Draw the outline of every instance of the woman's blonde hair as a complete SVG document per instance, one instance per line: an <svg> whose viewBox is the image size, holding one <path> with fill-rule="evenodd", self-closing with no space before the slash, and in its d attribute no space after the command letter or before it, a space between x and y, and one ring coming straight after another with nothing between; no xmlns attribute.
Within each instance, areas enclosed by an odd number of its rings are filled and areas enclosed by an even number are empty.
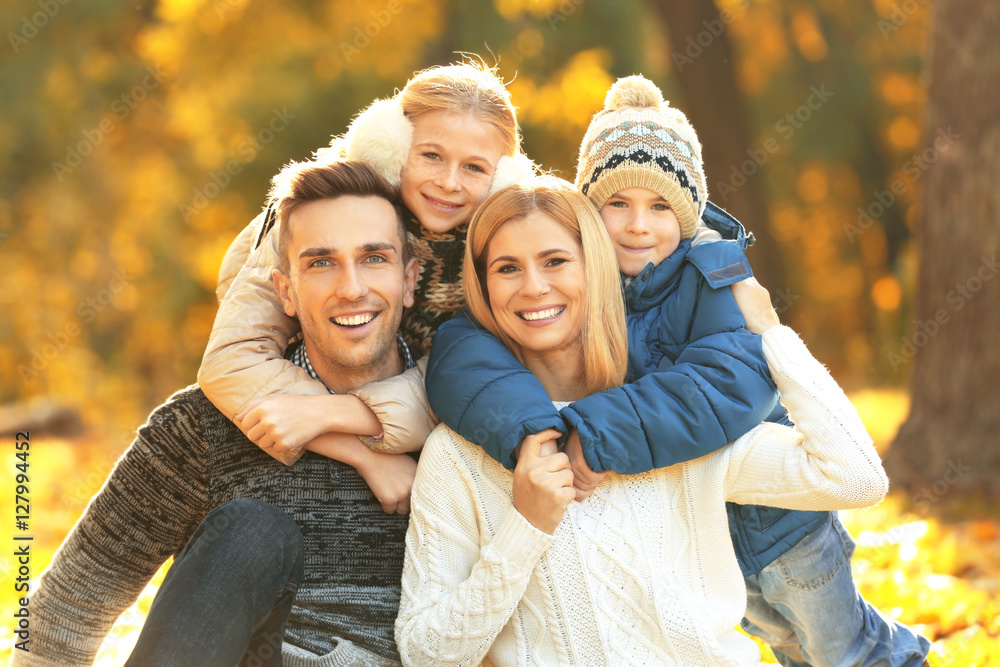
<svg viewBox="0 0 1000 667"><path fill-rule="evenodd" d="M583 252L586 283L585 309L581 333L583 342L584 388L587 394L622 385L627 367L627 334L619 271L613 248L598 212L585 196L576 191L568 182L552 177L543 177L508 186L488 198L481 206L469 225L463 272L465 298L471 314L524 362L519 345L499 327L491 309L485 275L488 247L496 232L508 221L524 217L535 211L546 214L570 232L580 244Z"/></svg>
<svg viewBox="0 0 1000 667"><path fill-rule="evenodd" d="M412 76L398 96L404 115L411 120L422 114L434 111L447 111L459 113L470 113L478 119L495 127L501 136L508 156L516 155L520 146L520 136L514 108L504 82L499 78L496 69L480 61L471 61L464 63L433 67L419 72Z"/></svg>

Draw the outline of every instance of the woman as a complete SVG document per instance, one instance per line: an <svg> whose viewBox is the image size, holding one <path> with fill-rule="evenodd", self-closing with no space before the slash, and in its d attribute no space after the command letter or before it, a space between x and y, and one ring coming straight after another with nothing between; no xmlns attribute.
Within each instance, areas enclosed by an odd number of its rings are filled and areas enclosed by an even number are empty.
<svg viewBox="0 0 1000 667"><path fill-rule="evenodd" d="M556 451L556 431L546 431L524 439L513 474L442 424L424 447L412 495L402 599L395 632L404 664L475 664L486 657L497 665L582 664L748 665L760 662L756 645L733 629L743 616L746 592L727 529L724 501L773 504L809 510L867 506L882 499L888 484L870 439L845 395L792 331L779 325L764 293L740 294L751 330L760 333L772 375L799 430L765 423L722 450L694 461L635 476L609 475L586 501L575 503L567 456ZM515 352L558 405L623 382L626 363L624 312L613 251L597 212L567 184L549 180L508 187L487 200L470 225L465 261L465 293L472 314Z"/></svg>

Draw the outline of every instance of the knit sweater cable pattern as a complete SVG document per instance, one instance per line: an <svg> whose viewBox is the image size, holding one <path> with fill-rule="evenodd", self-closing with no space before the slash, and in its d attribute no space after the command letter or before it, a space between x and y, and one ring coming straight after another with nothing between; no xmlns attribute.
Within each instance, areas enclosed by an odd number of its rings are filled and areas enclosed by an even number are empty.
<svg viewBox="0 0 1000 667"><path fill-rule="evenodd" d="M765 423L723 449L693 461L634 476L609 475L583 503L572 502L553 537L534 529L511 505L512 475L483 452L441 424L424 447L412 496L400 611L395 636L405 665L475 665L487 655L496 665L612 665L742 666L759 664L760 653L751 641L733 630L745 612L745 588L727 528L725 500L806 509L864 507L882 500L888 484L872 442L843 391L791 330L776 326L764 335L764 353L797 429Z"/></svg>

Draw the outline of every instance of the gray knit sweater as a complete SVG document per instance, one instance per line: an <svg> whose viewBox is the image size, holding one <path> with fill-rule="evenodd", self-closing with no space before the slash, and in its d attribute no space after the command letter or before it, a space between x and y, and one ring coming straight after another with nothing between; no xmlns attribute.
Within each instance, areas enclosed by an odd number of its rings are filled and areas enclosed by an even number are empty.
<svg viewBox="0 0 1000 667"><path fill-rule="evenodd" d="M385 514L361 476L352 467L308 452L291 468L277 462L244 437L236 427L210 403L198 387L192 386L180 391L153 412L55 556L30 601L30 653L14 650L13 665L90 665L114 622L136 599L160 566L183 547L207 511L238 497L255 497L286 511L301 529L305 550L304 576L285 634L284 665L369 665L398 664L392 628L397 614L407 517Z"/></svg>

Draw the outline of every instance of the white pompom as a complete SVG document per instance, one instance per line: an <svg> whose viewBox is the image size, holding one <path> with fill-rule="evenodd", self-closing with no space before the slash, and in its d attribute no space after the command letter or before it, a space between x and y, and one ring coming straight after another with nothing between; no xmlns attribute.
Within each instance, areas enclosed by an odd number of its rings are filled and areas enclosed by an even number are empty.
<svg viewBox="0 0 1000 667"><path fill-rule="evenodd" d="M536 174L537 169L533 162L524 154L520 152L514 156L502 156L498 162L489 193L491 195L503 188L513 184L533 178Z"/></svg>
<svg viewBox="0 0 1000 667"><path fill-rule="evenodd" d="M393 187L399 187L401 172L406 163L413 138L413 125L405 116L397 99L377 100L359 114L351 124L344 138L347 158L360 160L370 165L386 178Z"/></svg>

